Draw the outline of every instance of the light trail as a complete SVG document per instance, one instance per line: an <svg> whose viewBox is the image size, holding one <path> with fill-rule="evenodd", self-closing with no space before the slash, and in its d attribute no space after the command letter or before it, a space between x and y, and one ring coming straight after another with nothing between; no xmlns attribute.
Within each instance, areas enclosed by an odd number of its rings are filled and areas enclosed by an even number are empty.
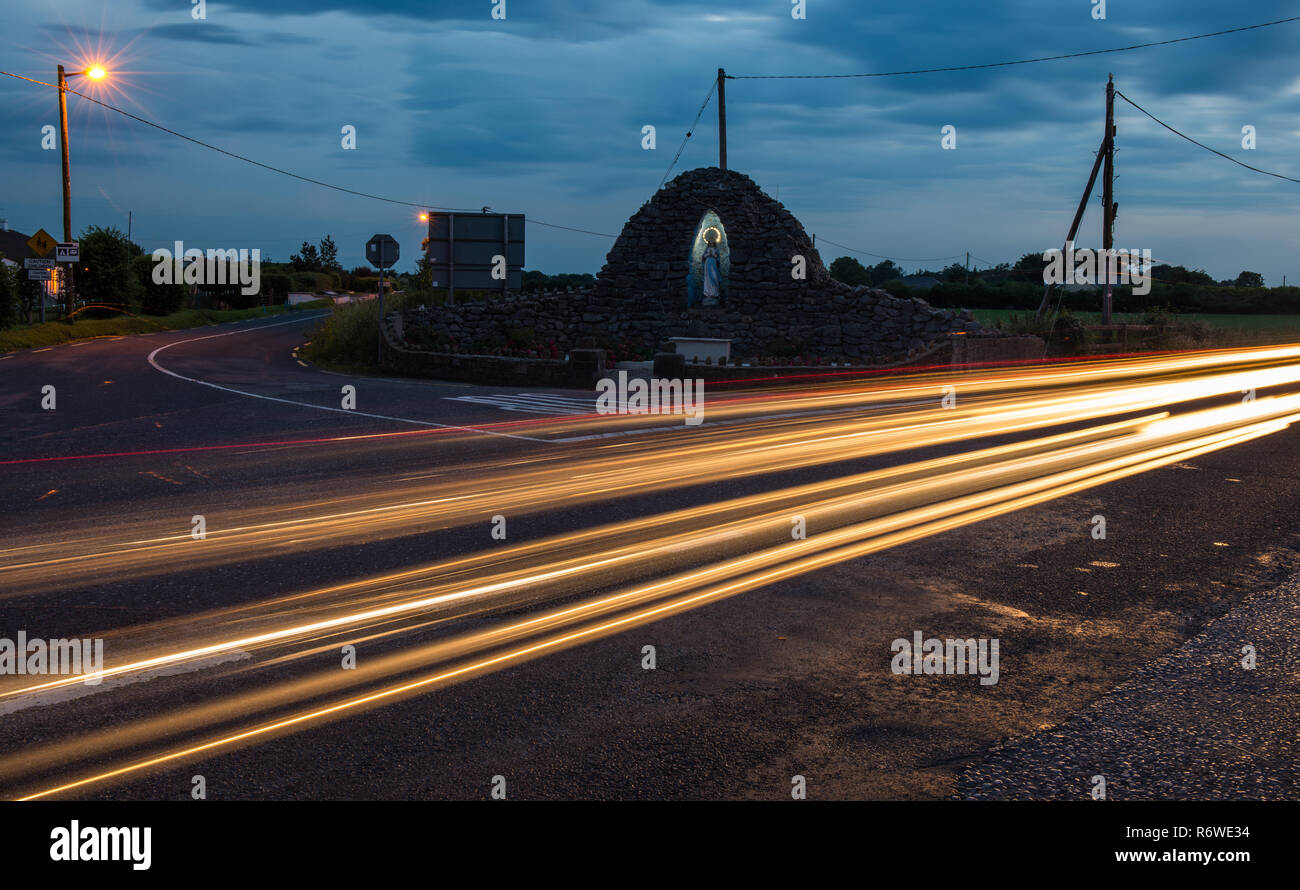
<svg viewBox="0 0 1300 890"><path fill-rule="evenodd" d="M922 497L955 491L978 483L995 471L976 465L998 458L1017 457L1017 463L997 466L996 471L1005 473L1010 465L1023 472L1025 458L1042 450L1128 431L1168 416L1161 414L1025 442L1003 445L968 453L863 473L840 479L758 494L561 536L355 582L294 595L286 619L296 616L300 599L347 592L353 597L381 589L392 595L391 585L399 582L423 584L472 568L487 568L536 555L551 555L545 569L496 574L480 583L395 604L222 641L117 665L100 672L101 679L151 670L227 652L254 649L328 631L354 629L374 621L425 612L449 604L506 593L519 594L562 580L568 592L587 575L595 583L611 568L653 563L676 551L696 549L754 532L771 525L785 531L789 514L816 516L854 507L858 510L902 496ZM83 683L81 676L68 676L0 692L0 700ZM194 617L186 623L200 627L216 624L247 606ZM716 525L716 518L768 506L766 513ZM610 542L651 529L661 530L658 538L637 537L630 543L614 547ZM705 525L703 529L668 535L664 529L690 523ZM805 500L843 487L849 494L812 501ZM553 558L556 553L576 549L582 555L560 561ZM925 476L922 485L904 481L884 486L880 483ZM598 547L604 555L595 561L588 554ZM149 632L157 633L158 625L149 625ZM954 470L969 463L971 470Z"/></svg>
<svg viewBox="0 0 1300 890"><path fill-rule="evenodd" d="M335 502L346 509L276 521L252 521L255 511L234 514L226 528L213 524L199 543L187 531L106 543L95 533L0 550L0 582L8 595L66 587L105 576L144 577L169 571L181 560L192 566L211 566L242 560L247 554L292 544L296 549L315 549L484 521L496 513L523 515L563 504L571 507L743 476L750 477L993 436L1002 436L1125 413L1153 410L1251 388L1286 386L1300 380L1300 348L1280 347L1166 357L1124 363L1126 370L1072 366L974 378L947 377L962 395L957 408L932 407L868 416L807 417L697 433L688 442L637 442L631 449L606 444L566 451L514 470L491 464L467 469L462 479L405 487L408 497L394 501L394 491L370 492ZM881 388L801 396L800 408L840 409L889 397L911 400L925 392L937 400L940 393L933 383L907 383ZM1103 382L1132 371L1164 375L1220 368L1233 357L1251 364L1291 359L1292 363L1114 388ZM1003 394L1013 380L1033 390L1051 386L1060 392Z"/></svg>
<svg viewBox="0 0 1300 890"><path fill-rule="evenodd" d="M51 796L223 748L259 740L552 652L846 559L978 521L1285 429L1300 417L1300 395L1264 398L1172 416L1157 414L796 487L653 518L666 529L697 522L705 527L661 534L593 554L567 556L448 593L279 628L262 637L227 640L221 645L281 643L326 631L357 630L376 621L408 615L427 625L429 609L450 601L441 597L535 593L548 582L585 576L602 583L611 565L651 574L666 552L694 552L706 564L667 578L458 637L396 653L351 676L341 670L272 686L242 697L189 708L136 725L0 759L0 777L92 758L182 731L192 733L237 714L249 715L330 694L453 658L464 662L431 674L301 710L33 792L28 798ZM1187 401L1206 395L1206 379L1131 387L1129 392L1080 396L1019 408L1021 429L1037 428L1030 417L1126 412L1164 400ZM1225 373L1209 379L1213 392L1230 392L1239 385L1275 386L1296 381L1295 367ZM765 546L794 511L846 524L815 533L805 540ZM567 536L565 548L591 550L609 528ZM417 569L407 577L423 583L449 572L447 563ZM830 421L821 424L835 442L856 441L857 434ZM461 560L457 572L497 567L501 553L496 558ZM552 541L517 548L510 558L528 560ZM714 525L718 513L752 511L731 523ZM620 534L645 531L649 519L624 524ZM121 670L141 670L164 662L155 660L118 666ZM392 595L392 575L369 581ZM366 583L334 587L373 596ZM196 649L161 655L163 659L195 658ZM744 553L728 556L715 551L727 542ZM863 510L880 514L857 522ZM891 417L894 426L911 417ZM909 433L923 425L904 423ZM887 436L889 424L875 431Z"/></svg>

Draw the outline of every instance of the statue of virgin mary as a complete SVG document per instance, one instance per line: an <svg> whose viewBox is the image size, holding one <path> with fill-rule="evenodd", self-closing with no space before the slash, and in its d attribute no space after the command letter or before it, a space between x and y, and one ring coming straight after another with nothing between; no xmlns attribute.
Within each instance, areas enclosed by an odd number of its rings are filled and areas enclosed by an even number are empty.
<svg viewBox="0 0 1300 890"><path fill-rule="evenodd" d="M717 233L711 228L705 235L707 246L704 252L702 261L703 297L702 304L708 306L715 306L719 304L721 275L720 268L720 256L716 245L718 238Z"/></svg>

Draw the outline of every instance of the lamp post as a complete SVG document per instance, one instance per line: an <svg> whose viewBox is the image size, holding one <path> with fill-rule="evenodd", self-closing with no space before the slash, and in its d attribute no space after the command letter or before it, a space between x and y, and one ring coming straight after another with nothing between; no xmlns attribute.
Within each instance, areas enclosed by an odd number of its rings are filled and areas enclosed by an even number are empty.
<svg viewBox="0 0 1300 890"><path fill-rule="evenodd" d="M63 233L65 242L72 242L72 234L70 192L70 167L67 113L67 76L63 64L58 64L57 69L57 78L61 142L63 206ZM101 66L95 65L78 72L73 72L72 76L84 75L94 80L101 80L107 73ZM68 282L63 283L64 291L65 318L72 314L72 296L70 284L71 274Z"/></svg>

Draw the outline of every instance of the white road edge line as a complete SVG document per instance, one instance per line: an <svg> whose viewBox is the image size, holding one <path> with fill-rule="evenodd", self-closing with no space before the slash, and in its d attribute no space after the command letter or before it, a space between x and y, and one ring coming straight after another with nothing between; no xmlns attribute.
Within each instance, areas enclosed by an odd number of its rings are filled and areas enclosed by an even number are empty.
<svg viewBox="0 0 1300 890"><path fill-rule="evenodd" d="M263 400L338 413L375 418L421 426L460 430L494 436L537 442L548 442L548 439L484 430L472 427L453 425L371 413L306 403L239 390L194 378L187 377L162 366L156 361L157 354L173 346L214 338L222 337L325 317L328 313L321 314L215 334L175 341L153 350L146 359L154 369L172 377L218 390Z"/></svg>
<svg viewBox="0 0 1300 890"><path fill-rule="evenodd" d="M45 707L151 680L205 670L231 662L245 660L252 656L244 650L229 650L198 659L166 665L134 675L126 674L113 675L95 685L81 683L21 694L0 702L0 716L35 707Z"/></svg>

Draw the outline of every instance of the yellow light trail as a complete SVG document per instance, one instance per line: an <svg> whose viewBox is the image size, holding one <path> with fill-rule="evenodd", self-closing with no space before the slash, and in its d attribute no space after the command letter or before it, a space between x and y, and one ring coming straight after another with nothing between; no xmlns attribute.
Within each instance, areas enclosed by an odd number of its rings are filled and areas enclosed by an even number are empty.
<svg viewBox="0 0 1300 890"><path fill-rule="evenodd" d="M891 485L812 500L798 500L844 488L842 479L784 490L785 509L834 514L875 498L875 508L895 511L791 542L715 562L658 581L387 657L357 679L369 683L386 675L426 667L430 661L467 657L466 663L427 676L285 716L31 793L27 799L58 794L221 748L271 736L551 652L826 565L998 515L1285 429L1300 417L1300 395L1259 399L1172 417L1160 415L975 452L853 477L855 483L895 480ZM183 709L176 715L45 748L43 755L11 755L0 760L0 775L102 753L200 724L324 694L355 682L338 672L281 685L233 700ZM595 571L605 558L589 557L585 563L544 564L534 569L533 580L553 571ZM770 511L738 521L737 528L758 531L778 517ZM647 553L682 545L681 534L642 543ZM339 627L394 615L363 612L336 618ZM948 496L920 506L905 507L906 497L946 492ZM975 466L929 476L944 460L953 466L964 461ZM278 630L288 636L317 632L321 627L306 625ZM695 547L718 535L715 528L694 531ZM389 608L419 613L432 603L419 601ZM504 653L483 652L539 633ZM770 494L745 499L749 506L773 504ZM584 624L631 608L635 611ZM951 496L961 485L974 491Z"/></svg>
<svg viewBox="0 0 1300 890"><path fill-rule="evenodd" d="M970 380L948 375L962 395L957 408L930 407L879 416L814 417L756 424L755 428L704 430L689 443L656 441L630 451L608 446L561 453L552 460L515 469L472 469L460 478L406 489L412 495L395 501L393 491L370 492L342 501L353 508L318 515L247 524L232 515L228 527L211 526L205 541L194 541L187 531L105 544L95 533L0 550L0 581L9 595L71 586L107 575L143 577L169 571L178 559L196 567L243 560L247 553L291 545L300 550L462 525L504 512L516 515L720 480L783 471L990 436L999 436L1129 412L1145 411L1245 389L1288 385L1300 380L1300 364L1213 373L1189 379L1140 384L1109 390L1097 383L1121 373L1109 368L1034 369L1018 378L1006 372ZM1231 359L1251 363L1300 358L1300 348L1289 347L1177 356L1124 365L1148 373L1183 373L1221 367ZM843 407L842 400L872 401L884 388L806 398L804 407ZM1024 394L979 396L1004 390L1012 380L1027 381L1031 387L1073 385L1076 390L1027 398ZM906 397L939 394L933 383L903 387Z"/></svg>

